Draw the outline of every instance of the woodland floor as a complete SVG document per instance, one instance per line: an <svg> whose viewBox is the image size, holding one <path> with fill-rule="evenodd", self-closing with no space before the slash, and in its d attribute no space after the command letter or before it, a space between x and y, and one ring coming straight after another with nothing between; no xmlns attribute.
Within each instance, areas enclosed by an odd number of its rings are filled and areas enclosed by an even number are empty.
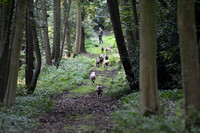
<svg viewBox="0 0 200 133"><path fill-rule="evenodd" d="M75 91L73 90L66 91L64 92L60 95L56 97L53 101L55 105L52 111L51 112L47 112L46 115L36 118L42 125L36 129L30 132L35 133L48 132L55 133L60 132L58 133L67 132L103 132L113 132L116 125L114 123L111 117L111 112L112 112L116 109L118 105L116 101L111 98L104 93L103 94L100 100L97 100L95 89L91 92L88 93ZM94 68L94 69L90 71L96 71L97 76L102 78L100 79L103 84L105 82L107 78L112 78L115 74L116 70L108 70L106 69L98 70ZM76 89L81 87L88 86L96 88L96 85L91 83L92 82L85 82L81 85L74 89ZM104 89L108 89L107 88L104 84Z"/></svg>

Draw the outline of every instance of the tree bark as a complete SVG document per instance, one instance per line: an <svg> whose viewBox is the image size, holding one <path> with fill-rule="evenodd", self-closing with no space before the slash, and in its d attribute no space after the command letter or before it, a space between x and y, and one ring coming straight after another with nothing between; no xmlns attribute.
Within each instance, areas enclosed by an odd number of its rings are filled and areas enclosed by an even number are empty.
<svg viewBox="0 0 200 133"><path fill-rule="evenodd" d="M39 43L37 36L36 27L34 26L32 26L32 33L34 40L33 38L34 42L34 48L36 52L37 63L35 71L30 85L28 89L28 93L31 94L34 92L37 84L37 80L39 76L41 68L41 56L40 52ZM32 22L33 20L33 25L35 25L35 23L33 19Z"/></svg>
<svg viewBox="0 0 200 133"><path fill-rule="evenodd" d="M132 21L131 18L132 16L129 14L127 13L123 16L125 16L125 20L126 20L125 24L126 32L126 42L127 46L128 54L130 57L134 57L134 52L135 54L134 48L136 45L136 38L134 34L133 29L132 27L134 26ZM123 0L123 2L122 6L123 6L122 10L125 12L129 11L129 0ZM132 60L131 62L132 66L133 66Z"/></svg>
<svg viewBox="0 0 200 133"><path fill-rule="evenodd" d="M136 0L131 0L132 12L133 12L135 27L135 37L134 37L138 43L139 39L139 24L137 12L136 4Z"/></svg>
<svg viewBox="0 0 200 133"><path fill-rule="evenodd" d="M80 53L87 53L85 46L85 31L83 26L81 26L81 42Z"/></svg>
<svg viewBox="0 0 200 133"><path fill-rule="evenodd" d="M129 83L130 88L130 92L134 91L132 90L137 91L138 89L138 83L135 82L135 78L131 64L129 58L128 53L126 48L124 39L122 31L120 19L119 12L118 1L112 0L107 0L108 7L110 15L113 28L117 44L117 45L119 52L120 58L126 74L126 77Z"/></svg>
<svg viewBox="0 0 200 133"><path fill-rule="evenodd" d="M55 65L57 68L58 68L63 55L64 46L65 42L66 33L68 21L70 8L71 2L70 0L69 1L69 3L65 2L67 1L65 0L64 3L65 1L64 6L66 8L64 12L64 14L66 14L64 18L64 29L62 42L60 54L59 58Z"/></svg>
<svg viewBox="0 0 200 133"><path fill-rule="evenodd" d="M86 53L87 52L85 48L85 30L83 25L81 25L81 40L80 53ZM84 21L85 17L85 10L83 6L83 10L81 14L81 21Z"/></svg>
<svg viewBox="0 0 200 133"><path fill-rule="evenodd" d="M39 76L41 68L41 56L39 47L39 43L37 35L36 26L36 25L33 12L34 11L33 6L33 0L29 0L28 8L30 11L30 32L31 32L34 43L34 48L36 52L37 63L35 71L32 77L32 79L29 86L28 87L28 93L31 94L34 92L37 82L37 80Z"/></svg>
<svg viewBox="0 0 200 133"><path fill-rule="evenodd" d="M147 115L149 115L149 113L158 114L160 113L160 107L158 94L157 75L157 68L156 53L157 49L156 42L156 0L143 0L141 1L140 2L140 75L139 79L140 85L140 92L141 110L142 114Z"/></svg>
<svg viewBox="0 0 200 133"><path fill-rule="evenodd" d="M58 59L59 61L60 51L60 24L61 20L59 19L61 19L60 14L60 0L54 0L54 37L53 44L54 54L53 52L55 59L55 64L57 64Z"/></svg>
<svg viewBox="0 0 200 133"><path fill-rule="evenodd" d="M34 63L33 50L33 38L31 30L32 30L31 16L33 15L33 11L32 11L30 6L33 4L33 0L27 0L27 6L26 21L26 62L25 77L25 81L27 88L29 87L32 80L34 67Z"/></svg>
<svg viewBox="0 0 200 133"><path fill-rule="evenodd" d="M182 69L182 78L183 80L182 85L184 90L185 102L185 117L186 129L187 127L190 131L190 125L194 124L200 127L200 117L199 117L193 113L192 112L193 109L200 111L200 101L199 103L200 97L200 69L198 57L198 48L196 30L195 18L194 9L194 1L192 0L178 0L178 26L180 42L181 65ZM188 120L193 120L194 123L190 123L189 124Z"/></svg>
<svg viewBox="0 0 200 133"><path fill-rule="evenodd" d="M200 40L198 44L199 44L198 46L198 50L199 54L198 53L199 57L198 55L199 59L199 66L200 66ZM199 69L200 72L200 67Z"/></svg>
<svg viewBox="0 0 200 133"><path fill-rule="evenodd" d="M0 87L1 85L0 92L0 102L3 102L4 97L5 99L6 88L7 90L8 79L10 63L10 54L11 50L10 41L11 25L13 14L15 2L14 0L10 1L8 1L7 5L2 6L2 8L4 8L2 15L3 15L2 21L2 29L0 29L1 34L4 34L1 39L0 46Z"/></svg>
<svg viewBox="0 0 200 133"><path fill-rule="evenodd" d="M14 37L12 53L11 57L11 61L9 77L8 85L6 95L5 102L5 106L8 107L12 106L14 104L16 96L17 81L18 75L19 62L20 52L21 44L23 36L23 33L25 21L26 3L28 1L24 0L18 0L17 6L17 10L16 15L17 15L16 22L15 36Z"/></svg>
<svg viewBox="0 0 200 133"><path fill-rule="evenodd" d="M52 65L52 61L50 49L49 39L48 30L47 15L46 4L46 0L42 0L42 6L41 4L42 10L43 23L44 25L43 32L44 40L45 48L46 62L48 65Z"/></svg>
<svg viewBox="0 0 200 133"><path fill-rule="evenodd" d="M80 53L81 39L81 9L80 0L75 1L78 3L76 3L77 5L76 6L77 10L76 8L77 12L76 27L76 35L75 46L74 55L72 56L75 56L79 54Z"/></svg>
<svg viewBox="0 0 200 133"><path fill-rule="evenodd" d="M66 26L64 26L63 38L61 47L60 56L58 60L55 65L58 69L60 62L62 58L64 47L65 38L66 30Z"/></svg>
<svg viewBox="0 0 200 133"><path fill-rule="evenodd" d="M2 21L3 14L3 5L0 1L0 30L1 32L2 26L3 19ZM2 34L0 31L0 48L1 50L1 34ZM1 51L0 54L1 56Z"/></svg>
<svg viewBox="0 0 200 133"><path fill-rule="evenodd" d="M66 19L65 23L66 27L66 35L67 47L68 53L67 51L67 56L70 57L72 52L71 40L70 36L71 30L69 20L69 15L71 7L71 0L67 0L69 1L65 3L65 7L67 10Z"/></svg>

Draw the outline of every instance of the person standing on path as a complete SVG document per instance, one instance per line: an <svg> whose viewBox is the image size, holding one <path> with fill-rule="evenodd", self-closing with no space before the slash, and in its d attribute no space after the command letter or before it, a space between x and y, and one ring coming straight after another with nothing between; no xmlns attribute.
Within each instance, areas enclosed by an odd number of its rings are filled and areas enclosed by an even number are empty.
<svg viewBox="0 0 200 133"><path fill-rule="evenodd" d="M103 37L103 31L101 27L100 26L98 35L99 37L99 44L103 44L102 35Z"/></svg>

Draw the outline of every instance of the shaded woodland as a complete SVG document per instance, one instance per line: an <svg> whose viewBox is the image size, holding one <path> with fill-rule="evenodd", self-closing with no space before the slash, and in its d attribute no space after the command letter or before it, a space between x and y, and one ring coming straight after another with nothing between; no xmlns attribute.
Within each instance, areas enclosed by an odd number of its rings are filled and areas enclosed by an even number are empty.
<svg viewBox="0 0 200 133"><path fill-rule="evenodd" d="M200 16L200 0L194 0L84 0L8 0L0 0L0 121L0 132L80 132L172 132L176 133L183 132L190 132L195 133L200 132ZM100 29L104 29L101 33L102 41L99 36Z"/></svg>

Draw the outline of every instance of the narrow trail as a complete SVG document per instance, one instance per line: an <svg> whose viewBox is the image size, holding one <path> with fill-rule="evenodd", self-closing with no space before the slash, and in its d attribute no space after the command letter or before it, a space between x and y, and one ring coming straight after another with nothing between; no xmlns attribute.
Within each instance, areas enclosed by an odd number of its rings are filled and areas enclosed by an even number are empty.
<svg viewBox="0 0 200 133"><path fill-rule="evenodd" d="M64 132L66 133L69 132L113 132L116 125L114 123L111 117L111 112L113 112L117 107L118 106L116 101L112 99L104 93L103 94L100 100L96 100L96 95L95 88L93 91L89 93L77 92L73 92L73 90L62 92L64 93L60 95L53 99L53 103L55 104L54 109L50 112L49 112L44 116L37 118L39 122L43 124L35 130L32 131L32 133L51 132L51 133ZM101 82L104 83L108 77L112 78L115 74L116 70L97 70L95 69L90 71L96 71L98 77L100 77ZM87 85L85 86L90 86L96 88L96 84L87 83L87 82L82 84L82 86ZM104 89L108 89L107 88L104 84Z"/></svg>

